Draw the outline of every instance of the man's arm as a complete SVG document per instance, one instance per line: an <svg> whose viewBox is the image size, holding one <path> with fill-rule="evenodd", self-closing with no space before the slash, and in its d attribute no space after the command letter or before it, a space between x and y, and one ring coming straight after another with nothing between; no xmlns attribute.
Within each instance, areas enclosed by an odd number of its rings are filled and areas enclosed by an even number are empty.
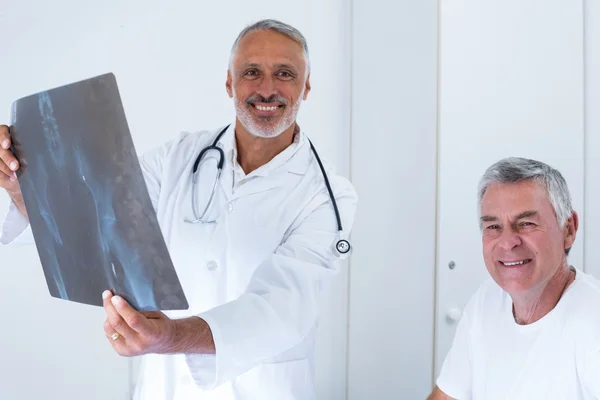
<svg viewBox="0 0 600 400"><path fill-rule="evenodd" d="M29 223L28 217L22 197L23 196L17 196L13 197L9 192L10 200L8 210L3 220L0 220L0 245L19 244L34 244L34 238Z"/></svg>
<svg viewBox="0 0 600 400"><path fill-rule="evenodd" d="M297 360L298 355L287 352L304 342L314 327L318 317L320 292L339 272L339 263L332 251L332 245L337 236L336 221L327 191L323 191L313 199L290 229L282 244L256 269L244 293L235 300L197 315L208 324L212 332L216 353L213 357L187 353L186 361L192 376L199 387L208 389L234 378L259 365L272 362L283 362ZM347 234L351 231L357 202L357 197L353 187L347 181L343 183L337 177L331 180L343 225Z"/></svg>
<svg viewBox="0 0 600 400"><path fill-rule="evenodd" d="M428 400L455 400L455 399L449 396L448 396L436 386L431 394L427 399Z"/></svg>
<svg viewBox="0 0 600 400"><path fill-rule="evenodd" d="M10 192L8 192L10 198L24 218L28 221L28 215L25 206L24 200L22 195L20 191L16 193Z"/></svg>
<svg viewBox="0 0 600 400"><path fill-rule="evenodd" d="M472 398L473 378L473 365L471 344L473 340L471 336L473 320L479 320L475 316L480 313L480 300L482 289L481 287L471 298L465 307L454 336L451 348L446 355L439 375L437 378L435 388L429 398L435 400L449 399L468 400Z"/></svg>

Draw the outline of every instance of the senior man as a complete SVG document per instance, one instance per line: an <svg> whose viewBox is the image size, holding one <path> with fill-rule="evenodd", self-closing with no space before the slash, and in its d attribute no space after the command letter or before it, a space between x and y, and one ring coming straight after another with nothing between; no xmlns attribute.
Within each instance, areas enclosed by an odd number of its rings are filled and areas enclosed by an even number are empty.
<svg viewBox="0 0 600 400"><path fill-rule="evenodd" d="M570 194L565 180L558 171L541 162L519 158L508 158L495 163L483 175L479 188L480 223L485 264L491 276L471 298L458 325L453 344L445 360L430 400L454 399L567 400L585 400L600 399L600 282L568 262L568 254L575 240L578 227L578 214L572 209Z"/></svg>

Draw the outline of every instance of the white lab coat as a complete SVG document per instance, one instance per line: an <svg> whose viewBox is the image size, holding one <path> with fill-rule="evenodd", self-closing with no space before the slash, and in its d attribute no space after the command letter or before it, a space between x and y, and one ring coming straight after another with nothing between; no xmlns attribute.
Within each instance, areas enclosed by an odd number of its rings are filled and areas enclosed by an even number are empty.
<svg viewBox="0 0 600 400"><path fill-rule="evenodd" d="M215 218L217 224L189 224L183 220L193 218L191 203L191 169L197 154L212 142L220 130L184 134L139 158L149 192L166 242L190 306L189 310L166 312L172 318L198 315L211 326L217 355L144 355L134 399L143 400L173 400L204 399L208 400L289 399L308 400L316 398L314 382L314 348L318 317L318 295L338 273L338 262L331 249L337 234L335 214L321 172L304 133L298 134L295 143L264 166L245 177L236 161L233 123L218 144L225 152L225 163L208 216ZM349 233L353 223L357 200L355 190L348 180L340 176L323 160L339 209L345 233ZM208 158L201 166L198 187L198 210L203 210L216 175L216 161ZM0 240L5 243L16 239L27 240L26 223L12 204Z"/></svg>

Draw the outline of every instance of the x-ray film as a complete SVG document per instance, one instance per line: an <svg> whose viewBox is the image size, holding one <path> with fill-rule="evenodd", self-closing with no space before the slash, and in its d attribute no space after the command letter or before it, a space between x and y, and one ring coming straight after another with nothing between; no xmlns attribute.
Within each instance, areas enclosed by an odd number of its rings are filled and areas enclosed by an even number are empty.
<svg viewBox="0 0 600 400"><path fill-rule="evenodd" d="M12 150L21 162L18 177L35 241L49 290L53 297L86 304L102 306L101 294L106 288L123 297L139 311L188 309L188 304L170 257L151 202L127 123L114 74L106 74L25 97L14 102L11 117Z"/></svg>

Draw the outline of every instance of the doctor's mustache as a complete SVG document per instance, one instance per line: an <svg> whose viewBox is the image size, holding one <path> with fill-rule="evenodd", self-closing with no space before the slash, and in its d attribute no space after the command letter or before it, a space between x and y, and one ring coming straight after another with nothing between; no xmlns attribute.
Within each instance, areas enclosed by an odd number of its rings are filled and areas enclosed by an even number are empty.
<svg viewBox="0 0 600 400"><path fill-rule="evenodd" d="M276 95L272 95L268 97L270 98L266 98L261 95L257 94L253 95L252 95L246 99L245 103L249 106L251 103L255 103L259 102L264 103L279 103L284 106L288 106L286 101L283 97Z"/></svg>

